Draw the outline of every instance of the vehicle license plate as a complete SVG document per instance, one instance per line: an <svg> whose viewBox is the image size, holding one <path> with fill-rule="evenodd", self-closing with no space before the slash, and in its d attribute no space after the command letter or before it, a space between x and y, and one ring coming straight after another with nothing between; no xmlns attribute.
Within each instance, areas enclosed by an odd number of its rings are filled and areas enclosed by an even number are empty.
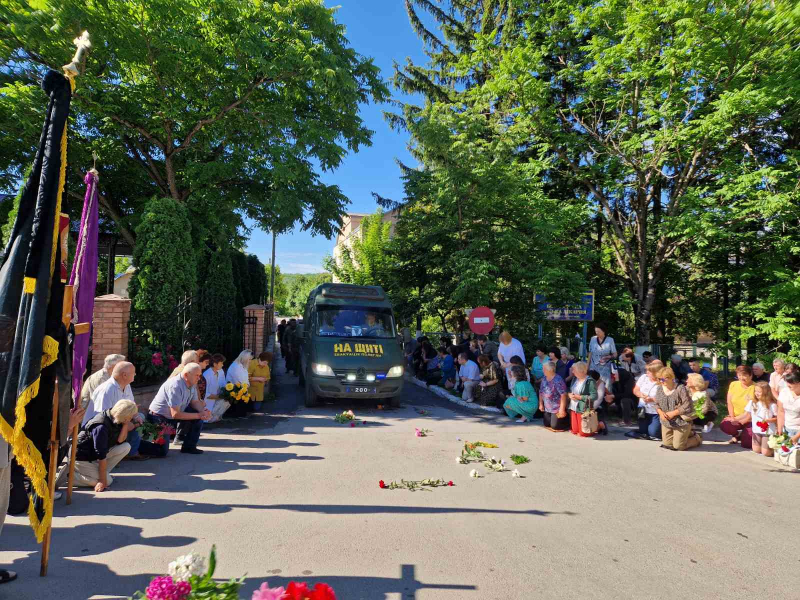
<svg viewBox="0 0 800 600"><path fill-rule="evenodd" d="M347 387L346 390L347 393L375 393L377 388L364 387Z"/></svg>

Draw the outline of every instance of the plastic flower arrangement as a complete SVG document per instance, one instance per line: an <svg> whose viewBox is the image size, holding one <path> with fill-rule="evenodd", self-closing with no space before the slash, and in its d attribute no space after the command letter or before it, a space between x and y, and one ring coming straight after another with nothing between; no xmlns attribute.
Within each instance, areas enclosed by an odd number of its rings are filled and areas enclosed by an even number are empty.
<svg viewBox="0 0 800 600"><path fill-rule="evenodd" d="M768 447L776 451L780 450L784 452L789 452L791 442L790 437L787 433L784 433L780 435L771 435L768 440ZM786 448L785 450L782 448Z"/></svg>
<svg viewBox="0 0 800 600"><path fill-rule="evenodd" d="M225 387L224 399L233 404L240 402L248 403L251 397L249 393L249 388L247 384L239 383L228 383Z"/></svg>

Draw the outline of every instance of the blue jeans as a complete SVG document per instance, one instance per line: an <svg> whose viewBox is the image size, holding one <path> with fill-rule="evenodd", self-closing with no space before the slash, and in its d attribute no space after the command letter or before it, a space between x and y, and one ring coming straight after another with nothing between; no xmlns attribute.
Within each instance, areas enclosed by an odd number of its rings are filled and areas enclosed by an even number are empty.
<svg viewBox="0 0 800 600"><path fill-rule="evenodd" d="M202 420L184 420L168 419L160 415L156 415L149 413L146 418L150 423L161 424L165 423L175 428L180 428L185 437L182 445L182 449L189 449L196 448L199 439L203 424ZM165 457L169 449L169 440L166 440L166 444L160 445L144 442L140 447L140 453L160 457ZM191 413L198 413L193 407L189 406L182 412Z"/></svg>
<svg viewBox="0 0 800 600"><path fill-rule="evenodd" d="M644 418L638 418L639 433L642 435L648 435L651 437L661 439L662 436L661 431L661 425L660 420L657 414L652 414L646 413Z"/></svg>
<svg viewBox="0 0 800 600"><path fill-rule="evenodd" d="M141 436L138 431L135 429L130 431L128 435L126 440L130 445L130 450L127 456L134 456L139 453L139 450L141 442Z"/></svg>

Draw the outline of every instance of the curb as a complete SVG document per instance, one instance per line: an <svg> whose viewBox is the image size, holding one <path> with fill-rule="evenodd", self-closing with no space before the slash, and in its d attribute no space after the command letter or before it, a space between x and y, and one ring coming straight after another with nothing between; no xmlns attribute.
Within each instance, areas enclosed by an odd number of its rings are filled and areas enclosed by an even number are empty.
<svg viewBox="0 0 800 600"><path fill-rule="evenodd" d="M444 389L437 386L430 386L409 374L405 374L404 377L406 381L424 389L451 402L467 408L493 413L503 413L499 408L479 405L473 402L468 402L454 396Z"/></svg>

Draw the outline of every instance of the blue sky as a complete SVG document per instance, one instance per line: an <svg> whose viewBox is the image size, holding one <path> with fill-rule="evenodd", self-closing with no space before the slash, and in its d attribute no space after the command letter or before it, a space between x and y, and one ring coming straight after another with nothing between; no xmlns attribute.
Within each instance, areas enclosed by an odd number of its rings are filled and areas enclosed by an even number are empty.
<svg viewBox="0 0 800 600"><path fill-rule="evenodd" d="M338 185L351 202L348 212L372 213L378 208L371 194L374 191L385 197L396 199L402 198L402 186L399 169L394 160L398 158L406 164L416 165L407 150L407 134L392 131L383 118L381 111L392 108L386 105L364 105L361 113L366 125L374 131L373 145L347 157L341 167L334 172L322 173L322 179L325 183ZM352 47L362 55L372 57L387 80L393 73L393 61L404 64L408 56L416 63L424 63L426 58L422 50L421 42L411 28L402 0L326 0L328 6L339 6L336 19L347 27L347 36ZM321 263L324 256L331 253L335 241L297 230L290 235L278 236L276 247L276 263L284 273L305 273L322 271ZM271 236L263 231L254 229L247 247L248 252L256 254L264 264L269 264L271 253ZM399 98L398 91L392 90L393 97Z"/></svg>

